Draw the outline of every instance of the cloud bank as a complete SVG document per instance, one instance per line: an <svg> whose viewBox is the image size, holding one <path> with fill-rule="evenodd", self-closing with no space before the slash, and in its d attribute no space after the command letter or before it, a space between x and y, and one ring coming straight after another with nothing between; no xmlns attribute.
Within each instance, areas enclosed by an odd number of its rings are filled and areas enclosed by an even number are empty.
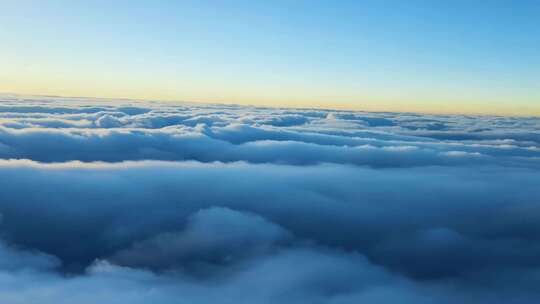
<svg viewBox="0 0 540 304"><path fill-rule="evenodd" d="M303 109L280 109L222 105L181 104L46 97L3 96L0 105L0 302L5 303L467 303L532 303L540 301L540 119L536 117L456 116L401 113L380 113Z"/></svg>

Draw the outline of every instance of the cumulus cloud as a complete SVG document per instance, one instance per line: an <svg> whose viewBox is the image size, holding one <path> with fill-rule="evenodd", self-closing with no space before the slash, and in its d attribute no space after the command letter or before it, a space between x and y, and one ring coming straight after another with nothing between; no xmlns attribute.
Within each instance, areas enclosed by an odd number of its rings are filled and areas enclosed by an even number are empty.
<svg viewBox="0 0 540 304"><path fill-rule="evenodd" d="M534 303L540 299L540 186L540 122L539 118L483 117L295 109L276 109L252 107L54 98L24 98L11 96L0 104L0 285L0 302L12 303L229 303Z"/></svg>
<svg viewBox="0 0 540 304"><path fill-rule="evenodd" d="M5 101L0 108L0 158L31 159L44 162L85 161L163 160L174 161L182 160L265 163L304 165L331 163L381 167L456 166L477 164L520 165L537 166L536 158L540 157L539 118L513 118L421 115L396 113L370 113L321 110L288 110L210 105L188 105L177 106L154 103L117 103L87 100L54 100L40 101Z"/></svg>
<svg viewBox="0 0 540 304"><path fill-rule="evenodd" d="M261 254L271 249L274 244L286 241L290 236L283 228L267 221L259 216L244 213L225 208L214 208L204 209L197 212L188 219L187 227L182 232L166 232L136 243L130 247L115 253L111 260L120 265L146 267L157 269L167 269L180 268L186 271L192 270L197 271L200 276L218 270L227 264L232 264L252 256Z"/></svg>

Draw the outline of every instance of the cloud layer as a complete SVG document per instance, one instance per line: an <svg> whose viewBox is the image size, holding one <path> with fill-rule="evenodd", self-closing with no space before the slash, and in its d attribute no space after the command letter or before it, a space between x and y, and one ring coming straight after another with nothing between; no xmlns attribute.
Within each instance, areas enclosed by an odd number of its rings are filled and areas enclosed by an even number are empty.
<svg viewBox="0 0 540 304"><path fill-rule="evenodd" d="M530 117L455 116L400 113L379 113L302 109L274 109L227 105L165 104L146 102L93 100L72 98L3 96L0 105L0 215L0 302L13 303L289 303L531 303L540 300L540 118Z"/></svg>

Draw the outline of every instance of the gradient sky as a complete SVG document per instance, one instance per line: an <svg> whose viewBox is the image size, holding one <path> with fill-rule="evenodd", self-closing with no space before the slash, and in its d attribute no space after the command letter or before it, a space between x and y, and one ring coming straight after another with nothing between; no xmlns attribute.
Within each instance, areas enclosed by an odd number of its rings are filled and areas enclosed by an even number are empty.
<svg viewBox="0 0 540 304"><path fill-rule="evenodd" d="M184 1L146 0L86 1L0 0L0 91L13 93L219 102L266 105L409 111L540 115L540 0L439 1L435 0L391 1Z"/></svg>

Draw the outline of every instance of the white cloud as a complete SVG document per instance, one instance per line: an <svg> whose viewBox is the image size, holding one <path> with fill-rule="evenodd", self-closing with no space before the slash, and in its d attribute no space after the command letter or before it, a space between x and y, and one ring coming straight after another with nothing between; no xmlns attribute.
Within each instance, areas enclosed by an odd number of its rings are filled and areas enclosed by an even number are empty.
<svg viewBox="0 0 540 304"><path fill-rule="evenodd" d="M12 303L252 303L538 303L540 239L540 119L435 115L296 109L277 109L236 106L74 99L48 97L22 100L7 97L0 105L0 240L0 302Z"/></svg>

